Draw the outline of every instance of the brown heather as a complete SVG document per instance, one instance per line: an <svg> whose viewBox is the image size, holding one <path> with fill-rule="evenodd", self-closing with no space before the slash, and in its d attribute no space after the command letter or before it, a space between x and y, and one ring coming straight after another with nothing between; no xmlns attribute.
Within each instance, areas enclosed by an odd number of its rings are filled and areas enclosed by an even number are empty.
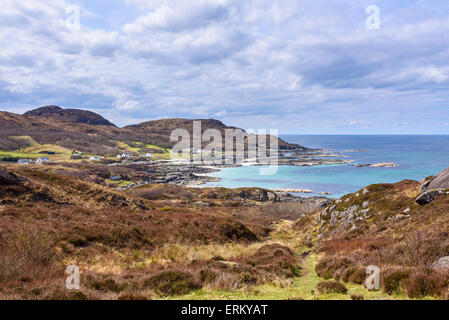
<svg viewBox="0 0 449 320"><path fill-rule="evenodd" d="M318 206L308 207L298 203L261 203L251 200L244 202L234 201L235 196L252 193L255 189L229 190L222 188L203 189L161 185L151 185L122 192L111 189L105 181L113 175L120 175L131 180L139 177L148 168L131 165L122 169L99 165L62 163L39 166L23 166L1 164L0 169L16 173L16 178L0 186L0 299L129 299L133 300L156 299L188 294L200 289L246 292L258 291L257 285L270 284L285 288L297 278L308 274L300 267L309 255L320 256L315 270L319 277L328 281L320 283L317 289L322 294L345 293L346 286L363 285L366 265L378 265L381 269L382 291L387 295L405 295L411 298L432 297L446 299L449 291L449 275L430 270L431 265L440 258L449 255L449 197L440 197L431 204L421 207L414 203L420 183L407 181L394 184L368 186L369 193L358 197L349 194L350 201L339 203L339 209L369 201L373 216L365 221L358 221L353 230L338 227L324 230L323 240L317 241L320 227L317 221ZM64 269L69 264L79 265L82 271L82 289L76 293L64 289ZM410 219L387 219L401 213L406 208L411 208ZM195 201L208 202L210 207L195 207ZM362 300L363 296L351 294L351 300Z"/></svg>

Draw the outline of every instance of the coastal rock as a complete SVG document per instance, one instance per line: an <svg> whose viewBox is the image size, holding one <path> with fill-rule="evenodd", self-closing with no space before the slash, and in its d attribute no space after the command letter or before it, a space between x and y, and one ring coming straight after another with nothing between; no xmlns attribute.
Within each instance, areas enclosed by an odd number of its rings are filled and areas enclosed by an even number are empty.
<svg viewBox="0 0 449 320"><path fill-rule="evenodd" d="M275 192L264 189L251 189L253 190L246 191L246 190L239 193L238 196L244 199L261 202L280 202L280 198Z"/></svg>
<svg viewBox="0 0 449 320"><path fill-rule="evenodd" d="M432 203L437 197L442 195L445 193L441 190L431 190L433 191L428 191L423 193L419 196L417 197L416 202L421 205L424 205Z"/></svg>
<svg viewBox="0 0 449 320"><path fill-rule="evenodd" d="M322 232L328 227L340 227L345 229L348 228L353 228L353 226L356 226L356 222L363 221L368 219L372 217L371 211L372 211L369 207L369 201L364 201L361 206L356 204L348 206L346 209L341 210L337 210L337 205L330 206L321 212L318 219L318 222L321 222Z"/></svg>
<svg viewBox="0 0 449 320"><path fill-rule="evenodd" d="M378 163L374 164L355 164L351 166L358 167L371 167L378 168L382 167L383 168L387 168L398 167L399 165L395 163Z"/></svg>
<svg viewBox="0 0 449 320"><path fill-rule="evenodd" d="M440 259L432 264L432 269L439 271L449 271L449 256L447 256L440 258Z"/></svg>
<svg viewBox="0 0 449 320"><path fill-rule="evenodd" d="M275 192L290 193L312 193L313 191L309 189L272 189L271 191Z"/></svg>
<svg viewBox="0 0 449 320"><path fill-rule="evenodd" d="M399 165L395 163L378 163L376 164L370 165L370 167L386 167L384 168L393 167L398 167Z"/></svg>
<svg viewBox="0 0 449 320"><path fill-rule="evenodd" d="M421 188L423 192L432 190L437 189L449 189L449 168L448 168L443 171L434 177L434 178L424 181L421 187Z"/></svg>
<svg viewBox="0 0 449 320"><path fill-rule="evenodd" d="M424 180L421 185L420 188L420 192L422 193L426 192L428 187L432 180L433 179L426 179L428 180Z"/></svg>

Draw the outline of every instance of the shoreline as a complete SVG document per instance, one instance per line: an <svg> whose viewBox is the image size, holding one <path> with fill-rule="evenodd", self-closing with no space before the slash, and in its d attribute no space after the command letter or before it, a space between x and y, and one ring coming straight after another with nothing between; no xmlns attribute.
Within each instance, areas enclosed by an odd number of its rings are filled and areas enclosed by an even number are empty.
<svg viewBox="0 0 449 320"><path fill-rule="evenodd" d="M117 163L111 165L121 166L138 165L148 165L150 169L145 171L150 174L140 181L132 181L127 185L117 188L121 190L135 188L143 185L154 184L166 184L177 185L185 187L198 188L220 187L232 189L240 188L249 186L245 186L225 187L219 183L225 178L211 176L211 174L230 168L250 167L265 166L254 162L251 158L240 164L207 164L197 161L190 161L186 159L178 159L174 160L159 160ZM342 165L351 166L355 168L394 168L399 166L395 163L387 162L372 164L355 163L353 159L341 159L349 157L347 156L336 158L337 152L332 150L310 149L303 150L299 149L296 150L285 150L279 151L279 157L277 161L277 166L308 167ZM263 187L260 184L251 186L272 191L279 194L294 194L293 197L325 197L336 198L340 193L334 194L328 190L313 190L308 187L288 188L284 188L280 185L271 188ZM207 186L209 183L217 183L218 185Z"/></svg>

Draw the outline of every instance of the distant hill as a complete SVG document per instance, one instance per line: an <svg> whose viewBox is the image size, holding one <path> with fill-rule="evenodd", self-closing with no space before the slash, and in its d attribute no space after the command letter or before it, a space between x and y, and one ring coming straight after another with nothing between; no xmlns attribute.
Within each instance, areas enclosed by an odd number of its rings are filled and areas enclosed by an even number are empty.
<svg viewBox="0 0 449 320"><path fill-rule="evenodd" d="M221 133L224 140L225 136L225 130L230 129L234 130L240 128L226 125L220 121L215 119L198 119L194 120L178 118L173 118L169 119L165 119L150 121L139 124L126 127L125 128L141 133L150 132L159 136L169 139L172 131L178 128L182 128L188 131L192 136L193 132L193 125L194 121L200 121L202 132L203 132L209 129L218 129ZM289 143L281 139L278 139L279 148L283 150L294 149L307 149L299 145ZM267 137L267 147L269 144L269 140ZM208 144L208 142L204 142L203 146ZM168 139L167 143L171 142Z"/></svg>
<svg viewBox="0 0 449 320"><path fill-rule="evenodd" d="M168 119L152 121L122 128L117 127L107 120L92 112L70 109L64 109L54 106L38 108L23 115L6 112L0 112L0 150L14 151L27 146L29 141L23 137L30 137L37 143L43 145L57 145L72 150L80 151L85 153L106 156L114 156L123 151L130 151L137 148L143 152L151 152L151 146L158 146L164 148L170 148L175 144L170 139L170 134L174 129L183 128L192 133L193 120L181 119ZM222 132L226 129L237 129L233 127L229 127L217 120L211 119L202 120L202 131L212 128L216 128ZM291 144L279 139L279 149L286 149L305 148L295 144Z"/></svg>
<svg viewBox="0 0 449 320"><path fill-rule="evenodd" d="M58 106L45 106L25 113L24 116L35 116L49 118L53 119L67 122L80 123L95 125L115 126L115 125L101 116L93 112L89 111L74 109L64 109Z"/></svg>
<svg viewBox="0 0 449 320"><path fill-rule="evenodd" d="M201 119L193 120L178 118L170 118L168 119L154 120L135 125L129 126L125 128L132 128L138 130L144 130L162 133L169 136L174 129L179 128L183 128L190 132L194 131L193 130L193 121L201 121L201 126L203 131L212 128L220 130L231 129L238 129L234 127L227 126L218 120L212 119Z"/></svg>

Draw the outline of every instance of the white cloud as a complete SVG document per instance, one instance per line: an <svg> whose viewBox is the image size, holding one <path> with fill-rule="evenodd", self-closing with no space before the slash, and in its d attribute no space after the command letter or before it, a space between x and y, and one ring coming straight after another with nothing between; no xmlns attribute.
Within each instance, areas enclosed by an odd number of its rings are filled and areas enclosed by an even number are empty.
<svg viewBox="0 0 449 320"><path fill-rule="evenodd" d="M147 15L140 17L135 21L122 27L125 32L135 33L150 32L156 30L161 30L171 32L177 32L185 30L190 30L204 27L212 23L225 20L230 13L229 9L219 2L205 1L185 2L187 1L177 2L165 4L148 13Z"/></svg>
<svg viewBox="0 0 449 320"><path fill-rule="evenodd" d="M434 7L411 0L401 6L385 0L379 1L383 22L381 30L370 33L363 28L366 15L364 1L350 4L342 1L306 0L191 1L171 0L127 0L128 9L138 11L138 17L113 30L94 24L103 12L114 12L113 7L119 0L104 2L105 10L91 6L89 2L80 0L82 29L77 33L64 28L65 8L71 2L65 0L3 1L0 17L0 105L10 110L22 110L45 104L56 104L94 109L123 123L166 116L201 117L222 117L233 123L247 123L251 126L269 121L286 124L281 127L292 131L300 123L305 127L333 126L332 122L351 127L364 126L354 122L354 115L389 129L385 117L402 123L405 108L409 118L416 121L419 127L422 112L435 121L448 116L449 54L446 35L449 31L448 6L441 2ZM88 17L90 21L88 26L83 23Z"/></svg>
<svg viewBox="0 0 449 320"><path fill-rule="evenodd" d="M126 111L137 110L141 109L141 107L138 101L127 101L122 104L118 104L117 107L118 110L124 110Z"/></svg>

